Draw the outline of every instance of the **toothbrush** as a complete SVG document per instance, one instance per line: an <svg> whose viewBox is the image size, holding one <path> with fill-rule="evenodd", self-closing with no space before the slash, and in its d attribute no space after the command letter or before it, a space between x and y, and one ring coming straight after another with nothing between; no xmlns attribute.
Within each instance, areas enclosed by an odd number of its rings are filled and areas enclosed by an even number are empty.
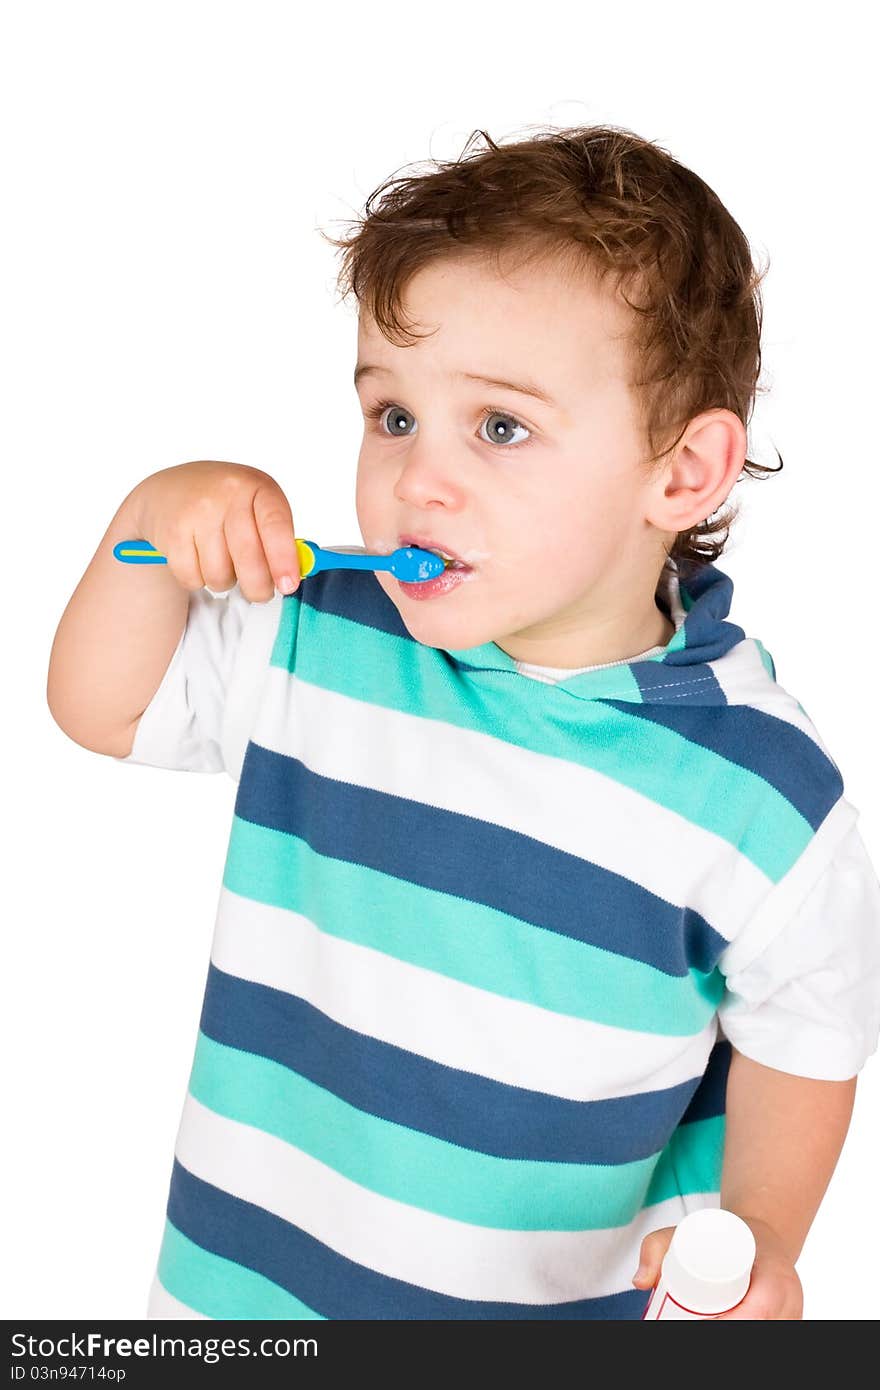
<svg viewBox="0 0 880 1390"><path fill-rule="evenodd" d="M401 582L418 583L433 579L445 571L448 562L431 551L413 547L400 548L388 555L348 552L340 550L323 549L313 542L295 539L302 578L330 569L340 568L389 571ZM140 539L121 542L114 546L113 553L116 559L130 564L167 564L167 558L146 541Z"/></svg>

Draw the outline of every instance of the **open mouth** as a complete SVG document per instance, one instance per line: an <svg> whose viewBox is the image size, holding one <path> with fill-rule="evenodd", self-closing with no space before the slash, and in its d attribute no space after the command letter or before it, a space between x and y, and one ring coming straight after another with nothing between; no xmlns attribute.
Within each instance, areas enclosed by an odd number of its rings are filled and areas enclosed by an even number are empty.
<svg viewBox="0 0 880 1390"><path fill-rule="evenodd" d="M469 571L472 567L468 565L456 555L446 550L435 543L423 538L408 536L399 537L399 542L402 547L414 547L427 550L442 557L447 570Z"/></svg>
<svg viewBox="0 0 880 1390"><path fill-rule="evenodd" d="M444 561L447 569L462 570L467 570L471 568L463 562L450 556L439 550L434 550Z"/></svg>

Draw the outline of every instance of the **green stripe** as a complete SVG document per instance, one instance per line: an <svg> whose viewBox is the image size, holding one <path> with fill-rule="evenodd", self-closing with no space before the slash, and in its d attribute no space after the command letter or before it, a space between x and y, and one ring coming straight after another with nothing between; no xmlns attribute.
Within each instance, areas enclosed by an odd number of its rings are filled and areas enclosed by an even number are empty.
<svg viewBox="0 0 880 1390"><path fill-rule="evenodd" d="M686 648L686 633L685 624L683 623L670 640L663 652L659 653L654 657L649 659L656 661L663 661L665 653L675 652Z"/></svg>
<svg viewBox="0 0 880 1390"><path fill-rule="evenodd" d="M515 671L481 670L478 683L469 679L444 652L304 605L293 608L284 607L270 662L315 686L352 697L352 673L356 671L358 697L367 703L478 732L542 754L585 765L631 788L705 830L728 841L776 883L782 878L814 835L813 828L785 796L756 773L656 722L588 700L574 700L567 691L522 677ZM628 667L597 672L596 698L633 699L640 693Z"/></svg>
<svg viewBox="0 0 880 1390"><path fill-rule="evenodd" d="M234 816L223 879L224 887L242 897L300 914L325 933L504 997L520 1000L554 1012L622 1028L667 1036L694 1036L707 1025L723 995L725 981L717 968L707 975L694 970L684 976L671 976L646 964L523 921L498 910L402 880L372 868L318 854L302 839Z"/></svg>
<svg viewBox="0 0 880 1390"><path fill-rule="evenodd" d="M715 1161L717 1120L684 1126L674 1156L657 1177L658 1156L617 1165L579 1164L501 1158L462 1147L364 1112L276 1061L220 1044L200 1031L189 1086L191 1094L212 1111L282 1139L372 1192L436 1214L478 1226L510 1230L583 1230L627 1225L647 1201L663 1200L650 1194L655 1183L661 1192L692 1171L701 1173Z"/></svg>
<svg viewBox="0 0 880 1390"><path fill-rule="evenodd" d="M771 655L764 646L758 639L753 639L763 665L765 670L771 679L775 682L776 678L775 664Z"/></svg>
<svg viewBox="0 0 880 1390"><path fill-rule="evenodd" d="M682 1125L674 1132L671 1142L661 1154L650 1183L644 1205L651 1205L679 1195L709 1192L720 1192L726 1117L722 1115Z"/></svg>
<svg viewBox="0 0 880 1390"><path fill-rule="evenodd" d="M166 1221L158 1268L159 1280L168 1293L190 1308L212 1319L277 1319L326 1320L294 1296L264 1276L241 1265L202 1248L186 1237L170 1221Z"/></svg>

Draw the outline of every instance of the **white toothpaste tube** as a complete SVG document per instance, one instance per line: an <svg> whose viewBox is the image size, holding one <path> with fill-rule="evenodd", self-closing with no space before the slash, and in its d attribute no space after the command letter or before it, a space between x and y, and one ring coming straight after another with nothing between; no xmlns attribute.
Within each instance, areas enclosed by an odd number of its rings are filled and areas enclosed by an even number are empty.
<svg viewBox="0 0 880 1390"><path fill-rule="evenodd" d="M736 1215L721 1208L707 1208L688 1214L677 1226L663 1261L659 1277L643 1315L643 1320L716 1318L729 1311L742 1301L748 1291L756 1250L755 1239L748 1225Z"/></svg>

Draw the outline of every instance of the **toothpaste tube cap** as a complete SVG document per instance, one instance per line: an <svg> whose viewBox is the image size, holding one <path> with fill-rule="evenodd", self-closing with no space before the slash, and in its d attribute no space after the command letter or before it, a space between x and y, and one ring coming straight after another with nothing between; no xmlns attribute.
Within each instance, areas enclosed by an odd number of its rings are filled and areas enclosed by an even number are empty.
<svg viewBox="0 0 880 1390"><path fill-rule="evenodd" d="M708 1315L729 1311L744 1298L748 1290L756 1251L755 1239L748 1225L736 1215L721 1208L706 1208L688 1214L677 1226L663 1262L663 1275L670 1295L679 1304L693 1312Z"/></svg>

